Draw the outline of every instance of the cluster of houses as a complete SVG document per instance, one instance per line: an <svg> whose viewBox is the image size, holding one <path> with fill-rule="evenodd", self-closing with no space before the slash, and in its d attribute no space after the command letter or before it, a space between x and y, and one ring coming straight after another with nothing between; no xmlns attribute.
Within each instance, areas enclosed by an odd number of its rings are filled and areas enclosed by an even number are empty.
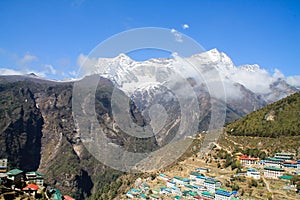
<svg viewBox="0 0 300 200"><path fill-rule="evenodd" d="M13 192L14 191L20 194L24 194L28 196L33 198L38 199L42 192L44 192L45 196L46 199L53 200L76 200L67 195L63 196L61 192L57 189L52 188L48 186L49 187L45 187L44 180L44 176L42 173L35 171L25 172L19 169L13 169L8 171L8 166L7 168L8 160L6 159L0 159L0 186L6 187L7 191Z"/></svg>
<svg viewBox="0 0 300 200"><path fill-rule="evenodd" d="M126 194L127 198L132 199L150 199L154 200L163 199L192 199L209 200L213 199L218 200L230 200L239 199L237 191L228 191L221 188L221 182L215 178L206 176L202 173L210 172L208 168L200 167L189 173L191 174L186 178L177 176L171 177L164 174L161 174L156 178L166 183L157 188L150 188L148 184L144 183L135 188L131 188ZM287 180L291 179L293 177L285 174L292 172L296 174L300 172L300 160L296 161L294 159L295 155L290 153L276 153L274 157L269 157L261 161L259 158L249 157L245 155L239 155L238 158L241 164L248 167L246 172L238 174L255 179L260 179L262 175L267 178L271 178Z"/></svg>
<svg viewBox="0 0 300 200"><path fill-rule="evenodd" d="M261 160L258 158L249 157L245 155L242 155L238 157L241 164L244 165L259 166L263 166L263 175L267 178L282 178L286 177L284 175L287 171L285 170L292 171L293 171L294 174L298 174L300 170L300 160L296 161L297 160L294 160L295 155L290 153L276 153L274 157L269 157L263 160ZM260 172L254 168L250 168L247 172L247 176L249 176L255 179L259 179L260 177Z"/></svg>
<svg viewBox="0 0 300 200"><path fill-rule="evenodd" d="M145 183L140 184L139 188L131 188L126 194L127 198L132 199L150 199L154 200L165 199L184 199L207 200L213 200L211 199L220 200L234 200L239 199L237 191L228 191L221 188L221 182L216 179L212 177L208 177L201 173L201 170L210 170L206 168L198 168L191 172L188 178L179 177L179 176L170 177L164 174L161 174L156 178L166 183L158 188L154 188L150 189L149 185Z"/></svg>

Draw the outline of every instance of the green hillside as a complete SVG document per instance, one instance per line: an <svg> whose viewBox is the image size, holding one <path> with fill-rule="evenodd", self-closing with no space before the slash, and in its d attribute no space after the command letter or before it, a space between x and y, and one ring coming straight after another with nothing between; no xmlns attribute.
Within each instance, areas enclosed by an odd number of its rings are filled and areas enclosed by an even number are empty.
<svg viewBox="0 0 300 200"><path fill-rule="evenodd" d="M249 136L270 137L289 136L293 136L300 135L300 91L279 101L271 104L267 106L262 109L256 111L249 114L243 118L227 125L225 129L227 133L232 135L239 136Z"/></svg>

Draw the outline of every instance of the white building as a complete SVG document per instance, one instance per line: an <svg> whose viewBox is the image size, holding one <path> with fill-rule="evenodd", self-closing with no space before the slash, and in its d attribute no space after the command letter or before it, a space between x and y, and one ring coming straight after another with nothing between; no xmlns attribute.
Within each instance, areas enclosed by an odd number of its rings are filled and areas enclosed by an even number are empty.
<svg viewBox="0 0 300 200"><path fill-rule="evenodd" d="M260 179L260 172L258 170L251 168L250 167L247 171L246 176L249 177L253 178L254 179Z"/></svg>
<svg viewBox="0 0 300 200"><path fill-rule="evenodd" d="M204 181L204 186L208 189L206 190L212 193L215 193L216 188L219 188L221 186L221 182L217 180L213 179L208 179Z"/></svg>
<svg viewBox="0 0 300 200"><path fill-rule="evenodd" d="M40 186L43 186L44 180L44 176L43 174L39 172L34 171L32 172L28 172L24 175L26 175L26 181L32 183L34 183Z"/></svg>
<svg viewBox="0 0 300 200"><path fill-rule="evenodd" d="M191 172L189 177L191 180L195 180L197 176L202 176L204 175L198 172Z"/></svg>
<svg viewBox="0 0 300 200"><path fill-rule="evenodd" d="M283 176L283 175L285 171L284 169L273 167L265 167L264 170L264 176L268 178L278 178L279 176Z"/></svg>
<svg viewBox="0 0 300 200"><path fill-rule="evenodd" d="M293 160L295 155L296 154L288 153L276 153L274 157L275 158L285 160Z"/></svg>
<svg viewBox="0 0 300 200"><path fill-rule="evenodd" d="M223 190L217 190L215 194L215 200L231 200L231 199L233 196L234 195L230 192Z"/></svg>
<svg viewBox="0 0 300 200"><path fill-rule="evenodd" d="M265 166L279 168L282 166L283 160L284 159L280 159L278 158L273 157L271 158L266 158L265 161Z"/></svg>
<svg viewBox="0 0 300 200"><path fill-rule="evenodd" d="M200 185L204 185L204 181L208 179L207 177L203 176L197 176L195 180L195 184Z"/></svg>
<svg viewBox="0 0 300 200"><path fill-rule="evenodd" d="M259 158L251 157L245 156L247 155L243 155L239 157L239 160L242 165L254 165L258 164L259 160Z"/></svg>
<svg viewBox="0 0 300 200"><path fill-rule="evenodd" d="M0 159L0 173L6 173L7 169L7 159Z"/></svg>

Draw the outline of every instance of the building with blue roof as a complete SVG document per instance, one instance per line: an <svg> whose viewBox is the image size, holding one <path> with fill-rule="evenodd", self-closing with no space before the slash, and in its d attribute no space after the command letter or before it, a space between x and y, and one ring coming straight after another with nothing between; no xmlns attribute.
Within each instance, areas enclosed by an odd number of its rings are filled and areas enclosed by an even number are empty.
<svg viewBox="0 0 300 200"><path fill-rule="evenodd" d="M229 191L219 189L219 191L218 189L215 193L215 200L231 200L237 193L236 191L232 192L227 192Z"/></svg>
<svg viewBox="0 0 300 200"><path fill-rule="evenodd" d="M246 175L248 176L246 177L250 177L254 179L260 179L261 177L260 176L260 172L257 170L253 168L249 168L247 171Z"/></svg>

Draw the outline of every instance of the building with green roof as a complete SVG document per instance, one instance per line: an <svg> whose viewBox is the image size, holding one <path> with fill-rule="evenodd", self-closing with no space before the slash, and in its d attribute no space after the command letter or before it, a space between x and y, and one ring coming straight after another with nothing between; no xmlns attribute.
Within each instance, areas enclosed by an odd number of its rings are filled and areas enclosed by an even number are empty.
<svg viewBox="0 0 300 200"><path fill-rule="evenodd" d="M205 192L202 192L200 196L210 199L214 199L215 197L213 194L207 191L203 191Z"/></svg>
<svg viewBox="0 0 300 200"><path fill-rule="evenodd" d="M284 169L276 167L270 166L266 166L268 167L264 167L264 176L268 178L277 178L281 176L283 176L283 175L285 171Z"/></svg>
<svg viewBox="0 0 300 200"><path fill-rule="evenodd" d="M12 181L13 185L14 184L20 183L23 179L23 171L18 169L14 169L12 170L11 170L6 173L7 175L7 179L11 181Z"/></svg>
<svg viewBox="0 0 300 200"><path fill-rule="evenodd" d="M26 181L29 183L34 183L40 186L43 186L44 180L44 175L42 173L35 171L31 171L33 172L28 172L25 174L26 178Z"/></svg>
<svg viewBox="0 0 300 200"><path fill-rule="evenodd" d="M290 175L282 175L284 176L280 176L277 178L289 181L294 177Z"/></svg>

